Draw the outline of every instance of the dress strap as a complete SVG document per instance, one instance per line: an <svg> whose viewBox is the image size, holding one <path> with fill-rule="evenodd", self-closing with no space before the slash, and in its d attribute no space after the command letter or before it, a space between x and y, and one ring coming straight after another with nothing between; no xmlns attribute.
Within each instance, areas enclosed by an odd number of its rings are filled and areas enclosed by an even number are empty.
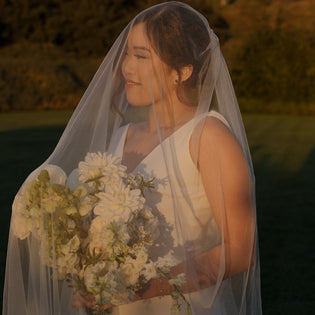
<svg viewBox="0 0 315 315"><path fill-rule="evenodd" d="M190 124L186 127L188 127L186 130L186 136L189 140L190 139L194 129L199 124L201 120L206 118L207 117L213 117L221 121L225 126L231 130L231 128L228 122L224 117L223 115L218 112L214 110L209 111L211 112L207 112L199 115L192 119Z"/></svg>
<svg viewBox="0 0 315 315"><path fill-rule="evenodd" d="M223 115L218 112L214 110L210 110L212 111L205 113L205 115L203 116L210 117L214 117L218 119L223 123L230 129L231 129L229 124L227 120L225 119Z"/></svg>

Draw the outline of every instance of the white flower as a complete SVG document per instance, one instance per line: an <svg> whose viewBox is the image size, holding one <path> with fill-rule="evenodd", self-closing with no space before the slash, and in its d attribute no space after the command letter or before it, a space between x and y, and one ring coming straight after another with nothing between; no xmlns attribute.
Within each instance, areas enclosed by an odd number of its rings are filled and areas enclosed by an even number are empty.
<svg viewBox="0 0 315 315"><path fill-rule="evenodd" d="M171 285L175 285L179 287L181 287L186 281L186 277L184 273L180 273L182 274L179 274L175 277L168 280L169 284Z"/></svg>
<svg viewBox="0 0 315 315"><path fill-rule="evenodd" d="M27 238L31 232L34 237L40 240L43 236L41 230L43 215L49 214L54 212L64 203L64 199L57 194L54 188L57 187L63 187L66 179L66 174L60 167L48 164L34 171L27 179L17 195L13 204L13 221L12 225L15 235L21 239Z"/></svg>
<svg viewBox="0 0 315 315"><path fill-rule="evenodd" d="M64 199L51 188L53 187L49 187L47 191L49 193L44 195L41 200L41 205L45 212L49 213L53 213L64 203ZM75 212L77 211L75 210L74 210ZM69 215L71 213L70 211Z"/></svg>
<svg viewBox="0 0 315 315"><path fill-rule="evenodd" d="M91 251L95 250L96 254L102 252L104 258L108 257L112 254L119 255L125 252L127 248L127 244L130 238L126 224L121 222L115 222L106 223L99 215L93 219L89 232L89 246Z"/></svg>
<svg viewBox="0 0 315 315"><path fill-rule="evenodd" d="M98 243L99 247L103 248L110 247L114 241L114 234L111 230L107 228L107 226L102 229L100 235L99 233Z"/></svg>
<svg viewBox="0 0 315 315"><path fill-rule="evenodd" d="M176 304L172 305L171 311L174 313L179 313L180 311L180 305L179 304Z"/></svg>
<svg viewBox="0 0 315 315"><path fill-rule="evenodd" d="M48 164L43 166L43 169L47 170L49 174L51 184L55 184L64 185L66 181L67 177L66 173L59 167L55 165ZM39 172L41 171L40 169Z"/></svg>
<svg viewBox="0 0 315 315"><path fill-rule="evenodd" d="M77 213L77 208L75 206L71 205L70 204L67 208L66 206L66 211L65 211L67 215L72 215Z"/></svg>
<svg viewBox="0 0 315 315"><path fill-rule="evenodd" d="M138 281L140 274L141 274L148 259L148 255L145 249L141 248L137 251L132 253L137 257L135 259L130 256L127 256L124 263L120 265L120 270L122 279L129 285L134 286Z"/></svg>
<svg viewBox="0 0 315 315"><path fill-rule="evenodd" d="M72 239L69 240L66 244L62 246L61 251L64 255L68 255L70 253L76 253L79 248L80 244L80 240L76 234Z"/></svg>
<svg viewBox="0 0 315 315"><path fill-rule="evenodd" d="M86 187L84 186L86 185L79 185L81 186L77 186L73 191L73 194L74 196L79 198L83 198L88 195L88 191Z"/></svg>
<svg viewBox="0 0 315 315"><path fill-rule="evenodd" d="M78 263L79 261L79 257L74 253L70 253L65 256L61 257L57 257L56 263L57 267L58 277L61 281L62 280L66 277L67 274L72 274L77 273L75 267Z"/></svg>
<svg viewBox="0 0 315 315"><path fill-rule="evenodd" d="M79 212L81 216L85 216L90 213L94 206L96 202L96 198L93 196L85 196L81 202L80 201L79 208Z"/></svg>
<svg viewBox="0 0 315 315"><path fill-rule="evenodd" d="M112 185L108 185L106 188L106 192L101 192L95 195L100 199L94 210L94 213L101 216L106 220L112 221L116 220L121 220L126 222L129 218L132 211L142 208L144 203L144 198L140 194L140 190L136 189L132 190L122 182Z"/></svg>
<svg viewBox="0 0 315 315"><path fill-rule="evenodd" d="M32 230L32 220L30 216L28 211L26 209L26 201L24 196L20 194L17 194L14 200L12 208L13 208L13 213L12 226L14 233L18 238L23 239L27 238Z"/></svg>
<svg viewBox="0 0 315 315"><path fill-rule="evenodd" d="M105 185L112 182L121 181L121 177L122 178L126 177L126 167L120 164L121 162L120 158L112 155L108 155L105 153L98 152L96 153L87 153L85 160L79 163L79 180L82 182L87 183L93 190L96 186L100 190L104 189Z"/></svg>
<svg viewBox="0 0 315 315"><path fill-rule="evenodd" d="M101 218L102 217L97 216L97 217L93 219L89 230L89 234L90 250L95 250L96 252L97 253L110 251L111 245L114 241L114 234L108 227L108 223Z"/></svg>
<svg viewBox="0 0 315 315"><path fill-rule="evenodd" d="M66 174L61 168L55 165L48 164L37 169L30 174L22 186L14 201L12 208L13 214L13 220L12 225L15 235L21 239L25 239L32 231L36 237L40 237L38 234L40 226L41 214L41 210L38 206L36 201L41 202L47 207L46 211L51 212L55 211L57 199L60 201L53 193L53 200L51 204L46 195L42 200L38 200L36 184L38 183L38 177L44 169L46 170L50 179L50 183L63 185L66 180Z"/></svg>
<svg viewBox="0 0 315 315"><path fill-rule="evenodd" d="M129 236L128 231L127 225L126 223L118 222L113 221L112 223L111 221L111 227L112 227L114 232L115 232L116 237L121 243L126 244L127 244L130 239L130 234Z"/></svg>
<svg viewBox="0 0 315 315"><path fill-rule="evenodd" d="M114 305L120 305L127 304L135 300L135 293L134 291L130 289L124 288L124 290L123 291L121 287L117 288L119 289L117 293L113 295L111 299L111 303Z"/></svg>
<svg viewBox="0 0 315 315"><path fill-rule="evenodd" d="M97 304L105 303L110 304L112 297L120 291L124 291L126 288L122 285L120 277L116 270L117 266L114 262L109 263L104 261L101 261L94 265L90 265L85 269L84 276L84 283L86 287L88 292L91 292L94 296Z"/></svg>
<svg viewBox="0 0 315 315"><path fill-rule="evenodd" d="M84 273L84 283L88 290L95 289L96 292L98 288L98 285L97 287L98 281L105 281L105 278L99 275L103 274L106 266L106 262L102 261L101 261L94 265L89 265L86 269Z"/></svg>
<svg viewBox="0 0 315 315"><path fill-rule="evenodd" d="M101 217L99 215L92 220L89 230L89 234L90 234L92 238L96 236L96 234L101 233L102 229L109 223Z"/></svg>
<svg viewBox="0 0 315 315"><path fill-rule="evenodd" d="M127 244L130 239L126 223L113 221L108 225L107 229L113 233L113 242L110 243L109 246L111 249L113 256L120 256L121 258L126 256L130 249L127 245Z"/></svg>
<svg viewBox="0 0 315 315"><path fill-rule="evenodd" d="M76 235L65 244L63 245L59 245L55 243L56 248L55 252L56 256L52 255L52 244L50 239L49 241L48 235L41 235L40 252L41 262L45 264L50 267L56 267L57 271L58 279L63 280L67 274L71 274L78 273L76 269L80 259L77 254L80 244L80 240Z"/></svg>
<svg viewBox="0 0 315 315"><path fill-rule="evenodd" d="M139 265L143 265L147 262L148 258L148 255L146 250L142 249L138 251L136 255L136 261Z"/></svg>
<svg viewBox="0 0 315 315"><path fill-rule="evenodd" d="M138 265L137 266L136 261L129 260L125 263L120 265L120 275L126 286L132 286L136 285L140 275L138 270L142 268L143 267Z"/></svg>
<svg viewBox="0 0 315 315"><path fill-rule="evenodd" d="M25 217L21 215L15 215L13 221L12 227L15 235L22 240L28 237L30 233L32 230L32 220L29 218Z"/></svg>
<svg viewBox="0 0 315 315"><path fill-rule="evenodd" d="M157 269L161 269L163 273L169 273L171 268L172 267L176 265L176 263L173 257L171 252L169 252L166 256L162 257L157 258L159 259L155 262L155 265Z"/></svg>
<svg viewBox="0 0 315 315"><path fill-rule="evenodd" d="M141 272L143 276L144 276L147 281L152 280L150 279L155 278L157 277L157 273L155 265L152 261L151 261L144 265L144 268L142 272Z"/></svg>
<svg viewBox="0 0 315 315"><path fill-rule="evenodd" d="M83 216L85 216L91 212L93 208L97 201L97 198L94 196L89 194L89 193L86 187L88 187L85 185L80 185L73 191L73 195L78 198L80 199L78 206L80 215ZM66 213L69 214L71 213Z"/></svg>
<svg viewBox="0 0 315 315"><path fill-rule="evenodd" d="M41 231L41 227L43 222L42 219L41 212L41 208L37 207L38 206L34 206L29 210L28 214L32 223L32 235L39 240L42 238Z"/></svg>

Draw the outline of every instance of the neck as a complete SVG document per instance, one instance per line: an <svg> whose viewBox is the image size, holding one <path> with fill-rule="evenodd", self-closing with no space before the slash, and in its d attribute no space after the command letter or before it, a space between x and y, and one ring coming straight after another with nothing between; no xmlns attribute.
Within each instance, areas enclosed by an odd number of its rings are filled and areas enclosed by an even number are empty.
<svg viewBox="0 0 315 315"><path fill-rule="evenodd" d="M185 104L181 102L178 99L172 103L163 104L159 103L155 103L155 105L151 105L149 113L149 132L155 132L157 128L157 122L160 127L168 130L173 131L177 129L182 125L193 118L196 110L196 108Z"/></svg>

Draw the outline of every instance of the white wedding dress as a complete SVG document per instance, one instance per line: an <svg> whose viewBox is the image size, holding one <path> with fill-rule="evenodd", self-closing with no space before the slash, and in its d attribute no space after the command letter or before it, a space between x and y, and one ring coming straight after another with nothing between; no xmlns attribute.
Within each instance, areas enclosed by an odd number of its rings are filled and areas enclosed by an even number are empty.
<svg viewBox="0 0 315 315"><path fill-rule="evenodd" d="M160 218L160 237L157 242L163 245L152 250L151 255L154 261L157 257L167 254L172 249L178 262L183 261L178 245L183 244L172 228L175 224L176 219L172 210L172 195L167 178L168 171L172 173L173 165L164 165L162 155L164 150L168 162L167 154L171 147L176 152L176 164L182 177L177 179L175 185L175 192L181 204L182 214L186 238L186 250L190 241L196 255L216 246L220 243L220 235L206 196L201 180L194 181L195 165L191 157L189 149L189 142L193 129L204 115L193 119L181 127L157 146L138 164L133 173L140 172L149 178L156 177L154 191L146 193L146 200ZM220 288L221 293L213 302L210 297L214 295L211 291L216 289L211 287L207 289L187 295L188 300L193 307L193 314L203 315L208 314L222 315L227 313L224 308L230 309L228 315L237 314L236 307L234 313L230 303L234 300L231 292L225 292L224 287L229 280L224 280ZM172 298L168 295L161 297L157 297L145 300L140 300L126 305L114 307L112 315L158 315L171 314ZM119 129L110 146L108 152L122 157L129 124ZM227 121L218 112L212 111L205 115L215 117L227 125ZM186 307L183 303L179 314L187 314ZM225 286L230 289L230 284ZM208 309L211 304L211 310ZM225 305L221 301L225 301Z"/></svg>

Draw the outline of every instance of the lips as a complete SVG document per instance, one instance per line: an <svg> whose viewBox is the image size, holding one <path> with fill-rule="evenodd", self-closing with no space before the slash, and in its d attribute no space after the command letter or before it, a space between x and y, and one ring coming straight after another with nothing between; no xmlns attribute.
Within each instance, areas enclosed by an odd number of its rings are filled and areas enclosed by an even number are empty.
<svg viewBox="0 0 315 315"><path fill-rule="evenodd" d="M131 87L129 88L134 87L142 85L141 84L137 82L130 80L125 80L125 87Z"/></svg>

